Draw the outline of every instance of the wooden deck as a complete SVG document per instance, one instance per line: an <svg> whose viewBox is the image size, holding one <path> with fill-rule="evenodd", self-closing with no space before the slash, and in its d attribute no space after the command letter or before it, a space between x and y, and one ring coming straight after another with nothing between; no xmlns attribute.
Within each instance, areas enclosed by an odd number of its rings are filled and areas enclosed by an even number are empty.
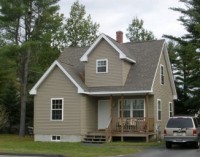
<svg viewBox="0 0 200 157"><path fill-rule="evenodd" d="M123 140L124 142L124 138L133 137L142 137L146 139L146 142L149 142L150 137L154 136L155 135L154 130L154 119L152 118L119 118L115 117L117 118L112 118L108 125L108 127L104 130L98 130L93 132L89 132L86 136L85 134L85 138L84 142L93 142L111 142L114 137L120 137L122 142ZM105 137L105 141L104 140Z"/></svg>
<svg viewBox="0 0 200 157"><path fill-rule="evenodd" d="M124 141L124 137L142 137L146 138L146 142L148 142L150 137L154 135L155 135L154 130L154 119L152 118L119 118L115 117L117 118L112 118L108 127L105 131L107 140L108 141L112 139L112 137L121 137L121 141Z"/></svg>
<svg viewBox="0 0 200 157"><path fill-rule="evenodd" d="M112 137L121 137L121 141L124 141L124 137L144 137L146 140L146 142L149 142L149 139L150 137L155 135L155 133L154 132L150 132L146 133L147 132L140 132L142 133L138 132L133 133L129 132L125 132L123 133L117 132L116 132L112 134Z"/></svg>
<svg viewBox="0 0 200 157"><path fill-rule="evenodd" d="M114 131L116 132L112 132L110 136L110 141L108 139L106 140L107 142L111 142L114 137L120 137L122 142L123 140L124 142L124 138L131 137L138 137L145 138L147 143L148 142L149 142L150 137L154 136L156 134L153 132L126 132L126 131L122 133L118 131ZM97 138L100 137L101 137L101 138L105 136L105 139L107 135L106 130L99 130L97 131L88 133L86 136L87 137L94 137L94 139L97 139L95 140L99 141L101 140Z"/></svg>

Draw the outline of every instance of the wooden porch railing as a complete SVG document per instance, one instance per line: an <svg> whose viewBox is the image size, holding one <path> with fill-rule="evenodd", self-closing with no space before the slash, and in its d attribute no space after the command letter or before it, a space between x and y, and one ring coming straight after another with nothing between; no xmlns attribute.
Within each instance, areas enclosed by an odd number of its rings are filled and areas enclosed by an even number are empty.
<svg viewBox="0 0 200 157"><path fill-rule="evenodd" d="M123 127L123 131L126 132L153 132L154 128L154 118L140 118L142 117L134 118L136 117L132 118L123 118L123 120L120 118L116 118L118 117L114 118L113 117L112 124L112 130L118 132L122 131L121 130L121 127Z"/></svg>

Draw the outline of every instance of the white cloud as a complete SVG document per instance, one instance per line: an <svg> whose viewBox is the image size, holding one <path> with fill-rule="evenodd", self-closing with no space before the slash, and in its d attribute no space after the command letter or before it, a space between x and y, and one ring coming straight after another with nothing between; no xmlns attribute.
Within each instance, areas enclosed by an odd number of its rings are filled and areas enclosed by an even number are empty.
<svg viewBox="0 0 200 157"><path fill-rule="evenodd" d="M93 21L100 24L100 33L105 33L115 39L115 32L119 30L123 31L126 35L126 30L134 17L136 16L140 19L144 19L144 27L149 30L151 30L158 39L162 38L162 35L165 34L177 36L180 36L186 33L183 27L177 20L181 14L177 12L173 11L168 8L173 7L183 7L183 3L180 3L179 0L79 0L79 2L85 6L86 13L91 15ZM76 0L61 0L59 4L60 4L61 8L61 12L65 14L65 17L69 17L69 13L71 6Z"/></svg>

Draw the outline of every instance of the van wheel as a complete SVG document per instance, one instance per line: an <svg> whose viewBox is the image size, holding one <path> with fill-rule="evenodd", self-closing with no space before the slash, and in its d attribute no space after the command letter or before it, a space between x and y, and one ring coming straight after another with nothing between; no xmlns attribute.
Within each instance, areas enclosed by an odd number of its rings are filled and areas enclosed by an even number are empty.
<svg viewBox="0 0 200 157"><path fill-rule="evenodd" d="M194 147L195 149L199 149L200 146L200 142L199 141L194 143Z"/></svg>
<svg viewBox="0 0 200 157"><path fill-rule="evenodd" d="M173 146L172 145L171 142L166 142L166 148L169 149Z"/></svg>

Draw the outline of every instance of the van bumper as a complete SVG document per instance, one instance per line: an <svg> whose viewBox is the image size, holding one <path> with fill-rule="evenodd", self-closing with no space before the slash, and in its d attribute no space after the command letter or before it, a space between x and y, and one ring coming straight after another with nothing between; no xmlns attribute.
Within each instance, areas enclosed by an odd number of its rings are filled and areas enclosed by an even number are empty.
<svg viewBox="0 0 200 157"><path fill-rule="evenodd" d="M168 136L164 136L164 140L167 142L180 143L196 142L198 142L199 138L197 136L183 137L178 137Z"/></svg>

